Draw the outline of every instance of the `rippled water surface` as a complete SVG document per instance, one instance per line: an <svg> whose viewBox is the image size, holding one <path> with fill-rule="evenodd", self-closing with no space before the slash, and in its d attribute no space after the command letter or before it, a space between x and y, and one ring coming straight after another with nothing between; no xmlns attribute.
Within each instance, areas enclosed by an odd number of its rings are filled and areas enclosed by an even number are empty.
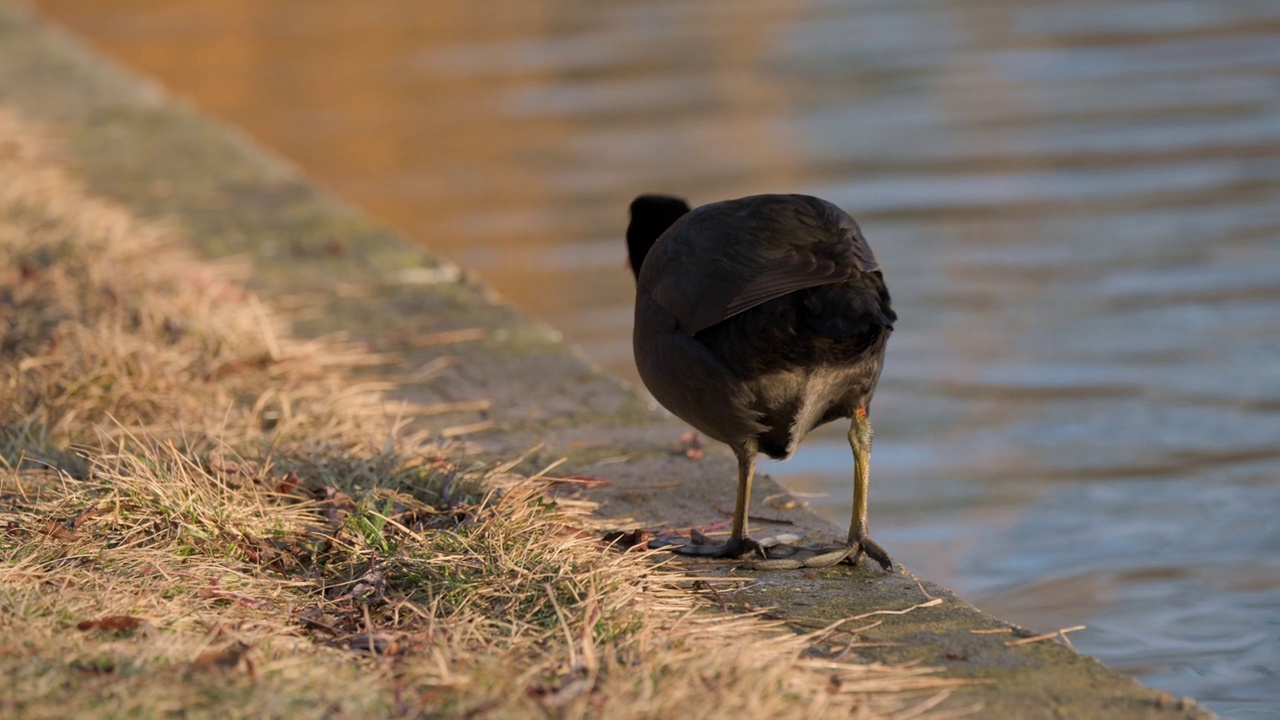
<svg viewBox="0 0 1280 720"><path fill-rule="evenodd" d="M871 511L876 538L913 570L949 585L987 609L1039 630L1087 623L1075 645L1152 685L1196 697L1231 717L1271 717L1280 705L1280 10L1280 2L1131 0L1118 2L700 0L696 2L228 0L202 4L139 0L39 0L36 5L174 90L240 125L382 220L479 273L517 304L551 321L607 367L629 378L630 284L621 243L626 203L638 191L676 191L700 202L766 191L806 191L839 202L858 218L884 266L901 317L877 399ZM846 522L851 462L839 428L811 439L793 461L769 468L838 522Z"/></svg>

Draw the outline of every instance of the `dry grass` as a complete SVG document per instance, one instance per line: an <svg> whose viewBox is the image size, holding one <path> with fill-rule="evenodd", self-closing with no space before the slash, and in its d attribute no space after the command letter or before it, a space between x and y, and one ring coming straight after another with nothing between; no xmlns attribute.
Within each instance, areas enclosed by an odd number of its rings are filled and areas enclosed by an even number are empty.
<svg viewBox="0 0 1280 720"><path fill-rule="evenodd" d="M297 341L235 282L234 268L197 263L172 233L84 193L61 172L27 127L0 112L0 714L30 718L189 715L228 717L317 716L675 717L922 716L934 711L941 682L922 669L830 663L805 655L814 639L753 616L725 614L690 592L688 579L634 553L614 553L585 531L587 517L547 500L539 484L500 468L459 468L446 447L393 421L398 409L372 388L353 382L351 368L378 361L358 347Z"/></svg>

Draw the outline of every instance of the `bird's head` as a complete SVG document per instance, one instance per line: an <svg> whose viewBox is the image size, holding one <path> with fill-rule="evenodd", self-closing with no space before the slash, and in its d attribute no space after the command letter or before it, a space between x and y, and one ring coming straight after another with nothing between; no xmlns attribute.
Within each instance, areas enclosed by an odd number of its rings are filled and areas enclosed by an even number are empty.
<svg viewBox="0 0 1280 720"><path fill-rule="evenodd" d="M645 257L660 236L681 217L690 211L690 207L685 200L673 196L654 194L646 194L635 197L630 206L630 220L626 234L630 267L637 279Z"/></svg>

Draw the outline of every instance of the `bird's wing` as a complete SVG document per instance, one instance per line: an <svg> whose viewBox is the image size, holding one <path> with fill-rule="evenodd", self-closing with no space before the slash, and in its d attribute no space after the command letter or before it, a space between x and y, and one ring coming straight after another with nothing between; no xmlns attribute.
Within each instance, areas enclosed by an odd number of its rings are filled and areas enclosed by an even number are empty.
<svg viewBox="0 0 1280 720"><path fill-rule="evenodd" d="M641 285L647 285L653 297L677 319L682 330L692 334L773 299L808 288L847 281L859 273L878 271L880 267L852 217L828 202L806 196L765 195L706 205L685 216L653 251L656 257L646 259Z"/></svg>
<svg viewBox="0 0 1280 720"><path fill-rule="evenodd" d="M721 321L776 298L804 289L846 281L853 275L850 268L838 266L832 261L805 252L792 254L786 262L777 264L758 275L737 291L724 308Z"/></svg>
<svg viewBox="0 0 1280 720"><path fill-rule="evenodd" d="M847 281L857 274L878 270L879 266L855 221L837 206L822 200L805 196L788 196L793 201L772 206L777 210L764 216L772 221L759 222L758 233L787 239L783 245L767 237L751 239L751 245L768 249L771 255L768 266L743 285L725 308L724 319L781 296L804 289Z"/></svg>

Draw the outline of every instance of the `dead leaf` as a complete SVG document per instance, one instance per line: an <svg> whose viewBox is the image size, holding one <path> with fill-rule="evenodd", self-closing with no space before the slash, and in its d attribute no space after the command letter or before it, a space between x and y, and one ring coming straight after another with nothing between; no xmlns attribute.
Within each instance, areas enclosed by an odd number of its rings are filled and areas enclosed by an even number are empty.
<svg viewBox="0 0 1280 720"><path fill-rule="evenodd" d="M406 510L392 518L411 530L417 531L430 527L444 516L444 512L430 505L425 504Z"/></svg>
<svg viewBox="0 0 1280 720"><path fill-rule="evenodd" d="M52 521L48 521L41 529L41 533L60 541L65 542L72 542L76 537L75 533L59 523Z"/></svg>
<svg viewBox="0 0 1280 720"><path fill-rule="evenodd" d="M622 531L611 531L605 532L602 538L604 542L620 550L647 549L651 534L644 530L638 528L630 532Z"/></svg>
<svg viewBox="0 0 1280 720"><path fill-rule="evenodd" d="M94 620L84 620L77 624L77 629L83 631L96 630L116 632L127 632L139 628L145 621L139 617L119 615L117 616L108 616Z"/></svg>
<svg viewBox="0 0 1280 720"><path fill-rule="evenodd" d="M296 471L290 471L285 477L282 482L278 484L275 490L278 494L286 495L294 492L299 487L300 483L299 477Z"/></svg>
<svg viewBox="0 0 1280 720"><path fill-rule="evenodd" d="M694 431L688 431L681 436L680 443L677 447L677 452L692 460L700 460L704 455L703 447L698 433Z"/></svg>
<svg viewBox="0 0 1280 720"><path fill-rule="evenodd" d="M78 530L85 521L92 517L105 513L110 509L109 505L103 504L85 511L76 516L72 523L72 529Z"/></svg>
<svg viewBox="0 0 1280 720"><path fill-rule="evenodd" d="M322 490L322 505L324 517L334 526L338 527L342 526L350 512L355 509L355 503L351 496L346 493L331 487L327 487Z"/></svg>
<svg viewBox="0 0 1280 720"><path fill-rule="evenodd" d="M196 592L201 596L217 601L223 601L234 602L253 607L258 607L266 604L266 601L229 591L220 590L216 585L216 581L210 580L210 587L199 588Z"/></svg>
<svg viewBox="0 0 1280 720"><path fill-rule="evenodd" d="M252 646L240 641L236 641L221 649L206 651L194 659L191 664L192 669L199 670L227 670L234 669L241 661Z"/></svg>
<svg viewBox="0 0 1280 720"><path fill-rule="evenodd" d="M75 660L70 663L70 667L74 670L82 674L92 676L108 675L115 672L116 668L115 661L109 658L101 657L96 657L80 660Z"/></svg>
<svg viewBox="0 0 1280 720"><path fill-rule="evenodd" d="M363 633L352 636L345 642L347 649L377 655L388 655L392 656L402 654L400 639L396 636L384 633L373 632L371 633Z"/></svg>
<svg viewBox="0 0 1280 720"><path fill-rule="evenodd" d="M339 633L337 627L338 621L334 616L325 613L317 607L311 607L303 610L297 614L298 619L303 625L309 629L321 629L333 634Z"/></svg>

